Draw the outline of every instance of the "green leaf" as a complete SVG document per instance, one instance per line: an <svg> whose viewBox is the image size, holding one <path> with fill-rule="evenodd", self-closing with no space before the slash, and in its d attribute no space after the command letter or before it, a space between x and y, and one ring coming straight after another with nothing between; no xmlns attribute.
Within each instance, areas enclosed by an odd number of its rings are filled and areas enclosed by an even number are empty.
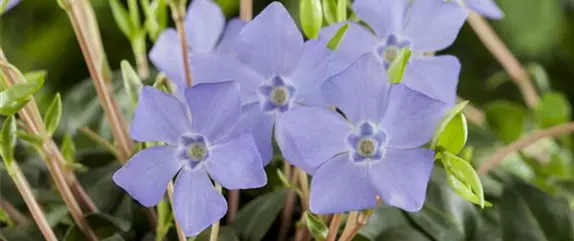
<svg viewBox="0 0 574 241"><path fill-rule="evenodd" d="M347 19L347 4L348 0L337 0L337 21L339 22L346 21Z"/></svg>
<svg viewBox="0 0 574 241"><path fill-rule="evenodd" d="M70 163L75 163L76 149L73 139L69 133L66 133L63 138L60 148L60 150L65 159Z"/></svg>
<svg viewBox="0 0 574 241"><path fill-rule="evenodd" d="M482 202L486 207L490 207L493 205L492 204L486 201L476 194L475 194L471 188L460 180L454 175L450 173L447 173L447 181L450 187L460 196L466 200L476 204L480 206Z"/></svg>
<svg viewBox="0 0 574 241"><path fill-rule="evenodd" d="M499 203L499 213L501 221L503 236L503 240L508 241L530 241L574 240L574 225L573 220L574 216L565 199L551 196L530 185L516 179L515 182L506 187Z"/></svg>
<svg viewBox="0 0 574 241"><path fill-rule="evenodd" d="M408 226L400 226L402 227L397 227L386 231L376 238L375 241L397 241L401 240L410 241L432 241L428 237L416 229L412 227Z"/></svg>
<svg viewBox="0 0 574 241"><path fill-rule="evenodd" d="M332 51L336 51L339 46L343 40L349 27L349 24L347 23L342 26L341 27L329 41L327 44L327 47Z"/></svg>
<svg viewBox="0 0 574 241"><path fill-rule="evenodd" d="M457 115L459 115L468 103L468 101L464 101L457 104L448 111L443 118L435 130L430 146L431 149L436 149L439 145L439 140L445 131L449 128L455 128L456 126L449 127L449 125L453 119L455 119ZM450 137L452 133L448 132L447 136L443 137L444 139L442 143L448 143L448 140L446 138ZM455 150L457 145L444 144L450 149ZM451 152L453 153L458 153L460 150L456 151Z"/></svg>
<svg viewBox="0 0 574 241"><path fill-rule="evenodd" d="M126 37L131 41L135 36L137 30L134 23L132 21L130 15L123 5L121 4L119 0L109 0L109 3L112 13L114 19L119 28Z"/></svg>
<svg viewBox="0 0 574 241"><path fill-rule="evenodd" d="M218 241L239 241L239 239L237 236L236 232L232 228L224 226L222 226L221 228L220 226ZM190 240L197 241L210 241L210 236L211 228L208 228L201 233L194 239L189 237L188 241Z"/></svg>
<svg viewBox="0 0 574 241"><path fill-rule="evenodd" d="M135 29L139 29L140 25L140 19L138 5L137 0L128 0L128 7L131 23L134 25Z"/></svg>
<svg viewBox="0 0 574 241"><path fill-rule="evenodd" d="M380 235L386 231L395 228L410 224L405 216L400 209L386 205L387 204L380 204L374 210L367 223L364 227L359 230L360 234L372 240L374 240Z"/></svg>
<svg viewBox="0 0 574 241"><path fill-rule="evenodd" d="M156 233L155 240L157 241L163 241L172 226L173 215L171 209L170 210L170 205L166 200L162 200L158 203L157 207L158 217L158 224L156 228Z"/></svg>
<svg viewBox="0 0 574 241"><path fill-rule="evenodd" d="M16 144L16 134L17 128L16 121L14 115L9 117L5 118L4 122L2 126L0 138L0 153L4 162L5 167L9 170L12 166L12 163L14 159L14 151Z"/></svg>
<svg viewBox="0 0 574 241"><path fill-rule="evenodd" d="M112 236L106 238L101 241L124 241L123 237L119 234L115 233L117 234L115 234Z"/></svg>
<svg viewBox="0 0 574 241"><path fill-rule="evenodd" d="M409 62L412 52L409 48L404 48L399 51L399 52L398 56L392 62L388 70L390 81L393 84L401 83L402 82L404 73L406 69L406 67Z"/></svg>
<svg viewBox="0 0 574 241"><path fill-rule="evenodd" d="M7 224L9 226L14 226L15 224L14 220L1 208L0 209L0 222Z"/></svg>
<svg viewBox="0 0 574 241"><path fill-rule="evenodd" d="M301 0L299 6L301 27L306 36L310 39L317 39L322 26L323 18L322 8L320 0Z"/></svg>
<svg viewBox="0 0 574 241"><path fill-rule="evenodd" d="M527 112L525 108L517 104L507 101L492 101L485 108L486 119L489 126L496 136L505 143L510 143L518 139L522 135L527 117Z"/></svg>
<svg viewBox="0 0 574 241"><path fill-rule="evenodd" d="M8 116L12 115L18 112L31 98L34 93L35 93L43 86L45 77L45 72L41 71L37 71L29 74L25 76L26 82L20 82L0 92L0 114ZM12 68L17 71L16 67Z"/></svg>
<svg viewBox="0 0 574 241"><path fill-rule="evenodd" d="M137 105L139 93L143 87L142 81L141 80L128 61L122 59L121 63L121 67L124 86L125 90L127 94L131 100L134 106Z"/></svg>
<svg viewBox="0 0 574 241"><path fill-rule="evenodd" d="M456 154L462 150L466 143L468 136L468 128L465 116L461 113L458 113L447 125L446 127L438 137L437 144L436 144L439 149L444 150Z"/></svg>
<svg viewBox="0 0 574 241"><path fill-rule="evenodd" d="M284 185L284 186L288 188L292 188L293 186L293 185L285 175L282 171L281 169L276 169L277 174L280 180Z"/></svg>
<svg viewBox="0 0 574 241"><path fill-rule="evenodd" d="M306 225L308 229L312 235L315 239L315 240L322 241L326 239L329 231L329 229L325 224L322 219L314 215L309 212L304 212L304 216L306 221Z"/></svg>
<svg viewBox="0 0 574 241"><path fill-rule="evenodd" d="M571 110L571 106L566 96L561 93L555 91L551 91L544 94L534 110L534 115L538 124L542 128L547 128L561 124L566 123L571 119L572 115Z"/></svg>
<svg viewBox="0 0 574 241"><path fill-rule="evenodd" d="M447 172L447 177L450 175L454 176L457 180L461 182L460 184L470 187L477 198L472 198L466 199L468 195L461 196L467 200L473 202L477 204L482 208L485 206L484 193L483 187L479 177L475 170L470 163L452 154L444 151L441 155L441 159L444 166ZM453 182L452 178L448 178L449 182L453 188L459 188L460 189L459 183Z"/></svg>
<svg viewBox="0 0 574 241"><path fill-rule="evenodd" d="M22 140L26 142L32 146L38 151L40 152L42 149L43 142L43 138L41 136L34 134L30 134L24 131L17 131L16 136L17 134L18 139Z"/></svg>
<svg viewBox="0 0 574 241"><path fill-rule="evenodd" d="M548 75L547 71L545 69L541 64L537 63L532 63L528 65L527 64L526 68L529 73L533 76L533 80L534 80L540 92L545 93L551 91L550 81Z"/></svg>
<svg viewBox="0 0 574 241"><path fill-rule="evenodd" d="M337 9L338 11L336 0L322 0L322 4L323 14L325 21L330 25L336 23L338 18L337 13Z"/></svg>
<svg viewBox="0 0 574 241"><path fill-rule="evenodd" d="M54 98L50 106L47 110L44 116L44 119L46 131L48 136L52 136L57 129L59 125L61 119L62 113L62 103L61 98L59 92Z"/></svg>
<svg viewBox="0 0 574 241"><path fill-rule="evenodd" d="M86 219L89 225L93 230L97 237L101 238L106 238L114 235L120 232L127 232L130 227L130 223L126 220L119 219L109 215L101 213L92 213L85 216ZM63 240L64 241L70 241L85 240L85 236L81 230L77 225L72 225L67 231Z"/></svg>
<svg viewBox="0 0 574 241"><path fill-rule="evenodd" d="M287 194L287 189L281 189L258 197L243 207L238 213L232 227L239 233L241 240L248 241L261 241L283 208Z"/></svg>

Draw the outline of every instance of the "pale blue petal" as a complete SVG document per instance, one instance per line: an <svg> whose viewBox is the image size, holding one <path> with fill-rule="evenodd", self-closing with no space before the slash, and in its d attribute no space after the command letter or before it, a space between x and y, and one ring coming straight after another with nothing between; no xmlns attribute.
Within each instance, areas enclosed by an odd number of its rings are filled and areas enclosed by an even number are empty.
<svg viewBox="0 0 574 241"><path fill-rule="evenodd" d="M467 10L454 3L449 3L439 0L417 0L412 2L412 6L406 20L406 25L404 34L413 40L413 49L422 52L432 52L441 50L451 45L456 38L465 21L468 14Z"/></svg>
<svg viewBox="0 0 574 241"><path fill-rule="evenodd" d="M271 161L273 153L272 142L272 138L273 128L275 120L275 116L262 111L259 101L248 104L242 106L242 111L240 119L235 127L230 134L230 138L246 133L251 133L261 156L262 163L266 165Z"/></svg>
<svg viewBox="0 0 574 241"><path fill-rule="evenodd" d="M241 96L242 103L249 103L260 100L255 89L265 80L262 77L237 60L237 59L232 56L220 53L206 53L204 54L196 54L191 56L191 70L193 77L194 83L209 83L227 81L231 80L236 81L240 84Z"/></svg>
<svg viewBox="0 0 574 241"><path fill-rule="evenodd" d="M131 127L131 135L135 140L143 142L148 141L162 141L172 145L177 145L180 136L185 133L191 131L191 125L188 113L183 103L173 96L152 87L145 86L142 90L135 112L133 121Z"/></svg>
<svg viewBox="0 0 574 241"><path fill-rule="evenodd" d="M502 11L496 4L494 0L466 0L466 5L472 10L488 18L493 19L501 19L504 17L504 13Z"/></svg>
<svg viewBox="0 0 574 241"><path fill-rule="evenodd" d="M174 190L173 202L173 206L175 217L184 233L187 237L191 236L195 236L208 227L223 217L227 211L227 204L225 198L216 190L208 176L204 167L200 166L192 170L188 168L183 168L177 178Z"/></svg>
<svg viewBox="0 0 574 241"><path fill-rule="evenodd" d="M363 121L371 121L376 123L380 121L384 110L384 101L387 97L387 93L389 88L389 83L387 78L387 74L381 62L371 53L367 53L361 57L355 62L342 72L330 78L323 84L322 89L324 97L328 104L336 106L341 109L348 119L352 121L355 125Z"/></svg>
<svg viewBox="0 0 574 241"><path fill-rule="evenodd" d="M393 33L398 34L402 33L403 29L404 15L408 5L409 5L409 1L403 0L356 0L353 4L353 8L358 17L365 21L377 34L379 36L384 37Z"/></svg>
<svg viewBox="0 0 574 241"><path fill-rule="evenodd" d="M336 53L341 54L342 59L345 63L350 64L366 53L374 51L378 41L377 36L376 36L364 27L350 21L349 27L342 41L336 51ZM341 27L344 23L338 23L326 27L321 30L319 40L325 44L327 44Z"/></svg>
<svg viewBox="0 0 574 241"><path fill-rule="evenodd" d="M254 140L251 134L247 133L225 143L223 143L210 147L210 157L205 161L207 170L210 176L218 183L227 189L231 190L257 188L264 186L267 182L267 177L262 163L261 158Z"/></svg>
<svg viewBox="0 0 574 241"><path fill-rule="evenodd" d="M205 136L213 143L216 143L228 134L240 118L241 107L240 92L240 88L238 83L229 81L224 82L199 84L185 90L185 96L192 115L192 125L193 131Z"/></svg>
<svg viewBox="0 0 574 241"><path fill-rule="evenodd" d="M211 0L193 0L190 5L185 20L185 28L188 39L189 45L194 53L201 53L210 52L214 50L220 38L225 26L225 17L219 6Z"/></svg>
<svg viewBox="0 0 574 241"><path fill-rule="evenodd" d="M433 98L452 105L456 99L456 94L460 71L461 67L460 63L456 57L449 55L442 55L444 56L412 58L404 75L403 83L412 89L420 92Z"/></svg>
<svg viewBox="0 0 574 241"><path fill-rule="evenodd" d="M383 160L372 163L369 168L369 175L373 185L383 202L389 205L397 207L410 212L415 212L421 209L425 200L427 187L432 171L434 163L434 151L427 149L419 148L421 149L401 150L387 149L385 154Z"/></svg>
<svg viewBox="0 0 574 241"><path fill-rule="evenodd" d="M179 90L185 89L186 84L183 59L179 38L176 29L168 28L161 34L150 51L149 56L150 60L159 71L165 73L166 76L174 82Z"/></svg>
<svg viewBox="0 0 574 241"><path fill-rule="evenodd" d="M273 2L266 7L263 11L244 27L234 43L234 48L240 59L262 75L265 79L269 79L277 75L288 76L293 72L299 60L303 46L303 38L293 19L281 3L277 2Z"/></svg>
<svg viewBox="0 0 574 241"><path fill-rule="evenodd" d="M238 35L242 29L247 23L247 22L238 18L234 18L228 22L220 42L217 48L218 51L221 52L225 53L230 52L233 50L233 43Z"/></svg>
<svg viewBox="0 0 574 241"><path fill-rule="evenodd" d="M413 90L407 87L403 84L396 84L391 87L387 101L387 105L381 126L388 136L388 146L392 148L401 149L406 149L417 148L430 141L436 127L443 116L451 105L439 101L431 98L419 92Z"/></svg>
<svg viewBox="0 0 574 241"><path fill-rule="evenodd" d="M21 1L19 0L0 0L0 6L5 2L3 1L8 1L4 10L4 12L6 12L15 6ZM0 15L2 14L1 12Z"/></svg>
<svg viewBox="0 0 574 241"><path fill-rule="evenodd" d="M177 151L176 147L166 146L155 146L143 150L137 153L121 168L113 175L114 182L128 193L132 197L143 205L149 207L156 205L163 197L168 184L185 163L176 157Z"/></svg>
<svg viewBox="0 0 574 241"><path fill-rule="evenodd" d="M371 183L368 174L368 165L352 163L347 152L333 158L321 166L319 168L312 179L310 197L310 209L313 213L320 214L330 214L376 208L377 203L375 190Z"/></svg>
<svg viewBox="0 0 574 241"><path fill-rule="evenodd" d="M289 78L296 88L297 93L296 97L296 101L301 104L320 105L326 105L321 92L321 86L326 79L342 71L346 66L342 58L328 49L325 44L315 40L310 40L305 43L300 62L294 72Z"/></svg>
<svg viewBox="0 0 574 241"><path fill-rule="evenodd" d="M345 139L353 127L337 113L326 108L314 107L301 107L288 111L283 114L278 116L275 129L275 138L286 160L295 166L302 169L307 173L314 174L317 168L322 164L336 155L347 150Z"/></svg>

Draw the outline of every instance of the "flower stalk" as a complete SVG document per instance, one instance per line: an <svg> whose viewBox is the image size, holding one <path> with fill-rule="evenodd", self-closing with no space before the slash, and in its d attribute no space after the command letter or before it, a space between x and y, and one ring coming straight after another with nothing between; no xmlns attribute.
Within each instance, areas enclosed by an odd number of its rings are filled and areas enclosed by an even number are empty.
<svg viewBox="0 0 574 241"><path fill-rule="evenodd" d="M329 226L329 230L328 235L326 240L329 241L335 241L335 240L337 236L338 229L342 220L341 216L343 215L339 213L340 214L335 214L332 219Z"/></svg>
<svg viewBox="0 0 574 241"><path fill-rule="evenodd" d="M211 227L210 238L209 240L212 241L218 241L219 239L219 233L220 223L218 219ZM222 188L220 184L216 183L215 182L215 187L218 192L220 193L222 192Z"/></svg>
<svg viewBox="0 0 574 241"><path fill-rule="evenodd" d="M185 241L187 240L185 235L182 230L177 220L177 219L174 218L174 220L175 226L179 241ZM169 182L167 189L169 199L172 206L173 208L173 193L174 187L173 182ZM175 217L175 214L174 215Z"/></svg>
<svg viewBox="0 0 574 241"><path fill-rule="evenodd" d="M186 82L187 86L192 86L193 84L190 65L189 60L189 51L187 45L187 34L186 36L184 21L186 16L185 3L187 1L181 0L172 0L168 2L172 13L172 17L175 23L179 39L183 61Z"/></svg>
<svg viewBox="0 0 574 241"><path fill-rule="evenodd" d="M253 0L241 0L240 3L240 18L245 21L249 21L252 19L253 15Z"/></svg>

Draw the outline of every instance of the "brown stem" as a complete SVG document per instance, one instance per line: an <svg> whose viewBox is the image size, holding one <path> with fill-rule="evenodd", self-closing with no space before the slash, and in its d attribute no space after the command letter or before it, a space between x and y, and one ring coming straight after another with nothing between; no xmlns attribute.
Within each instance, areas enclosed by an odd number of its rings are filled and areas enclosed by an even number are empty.
<svg viewBox="0 0 574 241"><path fill-rule="evenodd" d="M340 225L341 221L341 215L343 214L335 214L332 219L329 226L329 230L328 235L326 241L335 241L337 235L338 229Z"/></svg>
<svg viewBox="0 0 574 241"><path fill-rule="evenodd" d="M478 14L471 11L467 20L475 32L487 48L504 68L511 78L519 88L526 105L532 108L536 106L539 100L539 96L533 84L529 74L495 32L485 19Z"/></svg>
<svg viewBox="0 0 574 241"><path fill-rule="evenodd" d="M174 3L177 1L173 1L170 5L172 12L172 17L175 23L180 42L180 46L182 54L185 75L186 81L187 86L192 86L193 84L190 66L189 59L187 33L186 35L184 22L186 13L185 10L185 6L180 4Z"/></svg>
<svg viewBox="0 0 574 241"><path fill-rule="evenodd" d="M12 220L18 224L24 224L28 223L28 221L25 215L23 214L8 201L3 199L0 199L0 208L4 210Z"/></svg>
<svg viewBox="0 0 574 241"><path fill-rule="evenodd" d="M239 202L240 198L240 194L239 190L230 190L228 193L228 201L229 207L228 205L227 222L228 224L232 224L234 220L238 210Z"/></svg>
<svg viewBox="0 0 574 241"><path fill-rule="evenodd" d="M240 18L245 21L249 21L252 19L253 15L253 0L240 0Z"/></svg>
<svg viewBox="0 0 574 241"><path fill-rule="evenodd" d="M285 206L282 213L281 220L281 225L279 230L278 237L277 241L286 241L288 232L291 227L291 224L293 212L296 201L297 196L296 192L289 188L286 199ZM284 161L283 166L283 170L286 177L289 177L289 180L292 184L295 178L292 174L292 168L290 164L286 161Z"/></svg>
<svg viewBox="0 0 574 241"><path fill-rule="evenodd" d="M347 230L347 226L345 229L346 229L341 236L339 240L340 241L351 241L358 233L361 228L365 225L366 225L369 217L372 213L368 211L368 214L361 213L357 218L356 214L354 220L351 224ZM349 219L346 221L349 222ZM350 219L351 215L349 215Z"/></svg>
<svg viewBox="0 0 574 241"><path fill-rule="evenodd" d="M178 240L181 241L186 241L186 237L181 228L176 218L174 221L178 236ZM174 187L173 182L169 182L167 190L169 199L172 207L173 207L173 191ZM175 210L173 210L171 211L175 212Z"/></svg>
<svg viewBox="0 0 574 241"><path fill-rule="evenodd" d="M574 131L574 122L568 123L553 127L548 129L535 131L535 132L512 143L504 148L500 149L496 152L487 160L481 165L478 171L479 174L486 174L488 170L497 165L501 163L507 155L514 152L522 149L543 138L559 136L568 134Z"/></svg>
<svg viewBox="0 0 574 241"><path fill-rule="evenodd" d="M9 174L10 174L14 181L18 190L22 196L30 212L42 234L47 241L58 241L53 231L47 221L42 209L36 200L32 192L30 185L21 171L16 161L14 161L8 169Z"/></svg>

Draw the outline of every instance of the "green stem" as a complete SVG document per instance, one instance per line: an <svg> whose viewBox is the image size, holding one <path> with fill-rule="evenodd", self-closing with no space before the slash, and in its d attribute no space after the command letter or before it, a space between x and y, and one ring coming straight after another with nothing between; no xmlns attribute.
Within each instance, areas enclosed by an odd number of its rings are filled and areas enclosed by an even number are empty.
<svg viewBox="0 0 574 241"><path fill-rule="evenodd" d="M219 219L218 221L217 221L211 226L210 241L218 241L219 234L219 230L220 224ZM216 183L215 186L215 187L220 194L222 192L222 188L220 184Z"/></svg>

